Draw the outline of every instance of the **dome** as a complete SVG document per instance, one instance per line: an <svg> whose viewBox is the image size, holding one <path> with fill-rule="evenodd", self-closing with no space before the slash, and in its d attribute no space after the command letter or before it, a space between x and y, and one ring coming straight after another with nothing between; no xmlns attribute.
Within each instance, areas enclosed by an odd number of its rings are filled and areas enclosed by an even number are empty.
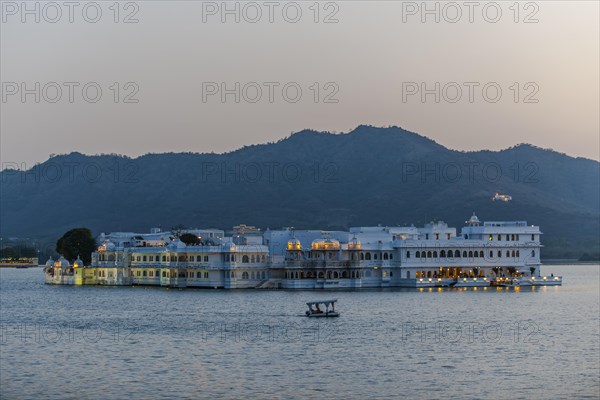
<svg viewBox="0 0 600 400"><path fill-rule="evenodd" d="M228 241L224 243L223 246L225 250L229 250L234 251L235 249L235 245L232 241Z"/></svg>
<svg viewBox="0 0 600 400"><path fill-rule="evenodd" d="M473 211L473 214L469 220L465 222L469 225L473 226L477 226L480 224L480 220L478 218L475 214Z"/></svg>
<svg viewBox="0 0 600 400"><path fill-rule="evenodd" d="M107 251L114 251L116 247L115 244L107 240L103 244L98 247L98 251L100 252Z"/></svg>
<svg viewBox="0 0 600 400"><path fill-rule="evenodd" d="M73 266L75 268L82 268L84 267L84 263L79 257L74 261Z"/></svg>
<svg viewBox="0 0 600 400"><path fill-rule="evenodd" d="M63 268L69 268L70 266L69 262L62 256L60 256L60 257L58 260L54 262L54 267Z"/></svg>
<svg viewBox="0 0 600 400"><path fill-rule="evenodd" d="M361 248L361 244L359 240L355 237L348 243L348 248L351 250L360 250Z"/></svg>
<svg viewBox="0 0 600 400"><path fill-rule="evenodd" d="M52 257L50 257L45 264L46 267L52 267L54 263L54 261Z"/></svg>
<svg viewBox="0 0 600 400"><path fill-rule="evenodd" d="M301 242L297 239L294 238L294 239L289 240L287 244L287 250L302 250Z"/></svg>
<svg viewBox="0 0 600 400"><path fill-rule="evenodd" d="M314 250L337 250L341 247L339 241L332 239L314 239L310 247Z"/></svg>

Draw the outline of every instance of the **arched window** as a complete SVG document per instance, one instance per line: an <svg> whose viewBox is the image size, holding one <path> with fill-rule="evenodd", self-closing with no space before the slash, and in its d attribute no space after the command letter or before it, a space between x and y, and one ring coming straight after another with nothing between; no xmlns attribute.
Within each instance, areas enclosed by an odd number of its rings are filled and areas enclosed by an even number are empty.
<svg viewBox="0 0 600 400"><path fill-rule="evenodd" d="M471 258L473 257L473 252L471 251L468 252L468 257Z"/></svg>
<svg viewBox="0 0 600 400"><path fill-rule="evenodd" d="M432 274L431 271L427 271L427 278L431 278Z"/></svg>
<svg viewBox="0 0 600 400"><path fill-rule="evenodd" d="M242 263L248 263L249 261L249 257L247 255L243 255L242 259Z"/></svg>
<svg viewBox="0 0 600 400"><path fill-rule="evenodd" d="M476 257L477 258L479 254L478 251L474 251L474 257Z"/></svg>
<svg viewBox="0 0 600 400"><path fill-rule="evenodd" d="M463 251L462 257L465 258L467 258L467 251Z"/></svg>
<svg viewBox="0 0 600 400"><path fill-rule="evenodd" d="M250 263L251 261L251 263L255 263L255 255L251 255Z"/></svg>
<svg viewBox="0 0 600 400"><path fill-rule="evenodd" d="M378 259L378 254L376 253L374 253L374 258L373 256L374 260L376 260Z"/></svg>
<svg viewBox="0 0 600 400"><path fill-rule="evenodd" d="M506 257L510 257L510 252L508 249L506 252Z"/></svg>
<svg viewBox="0 0 600 400"><path fill-rule="evenodd" d="M502 253L501 250L498 250L497 252L498 258L501 258L502 257Z"/></svg>
<svg viewBox="0 0 600 400"><path fill-rule="evenodd" d="M427 253L427 258L432 258L432 253L433 252L429 251Z"/></svg>
<svg viewBox="0 0 600 400"><path fill-rule="evenodd" d="M455 258L460 258L460 252L459 250L455 250L454 255Z"/></svg>
<svg viewBox="0 0 600 400"><path fill-rule="evenodd" d="M325 276L324 271L323 273L322 271L318 273L318 278L320 279L324 279Z"/></svg>
<svg viewBox="0 0 600 400"><path fill-rule="evenodd" d="M333 272L329 271L327 273L327 279L331 279L332 277L332 273Z"/></svg>
<svg viewBox="0 0 600 400"><path fill-rule="evenodd" d="M406 274L406 279L410 279L410 271L407 271Z"/></svg>
<svg viewBox="0 0 600 400"><path fill-rule="evenodd" d="M371 253L367 252L365 255L365 260L371 260Z"/></svg>
<svg viewBox="0 0 600 400"><path fill-rule="evenodd" d="M360 260L364 260L365 259L364 254L365 253L360 253Z"/></svg>
<svg viewBox="0 0 600 400"><path fill-rule="evenodd" d="M348 277L347 271L343 271L341 277L343 279L349 278Z"/></svg>
<svg viewBox="0 0 600 400"><path fill-rule="evenodd" d="M479 253L480 258L484 258L484 252L482 249Z"/></svg>
<svg viewBox="0 0 600 400"><path fill-rule="evenodd" d="M340 276L339 275L337 271L334 271L333 274L333 278L336 279Z"/></svg>
<svg viewBox="0 0 600 400"><path fill-rule="evenodd" d="M384 253L383 258L384 260L388 260L388 253Z"/></svg>
<svg viewBox="0 0 600 400"><path fill-rule="evenodd" d="M436 259L438 258L438 254L437 251L434 251L433 254L433 258Z"/></svg>
<svg viewBox="0 0 600 400"><path fill-rule="evenodd" d="M531 255L533 257L537 256L536 255L535 250L532 250Z"/></svg>
<svg viewBox="0 0 600 400"><path fill-rule="evenodd" d="M493 252L491 249L489 252L489 257L492 258L493 258Z"/></svg>
<svg viewBox="0 0 600 400"><path fill-rule="evenodd" d="M420 251L416 251L415 256L416 258L420 258ZM410 258L410 252L407 252L407 258Z"/></svg>
<svg viewBox="0 0 600 400"><path fill-rule="evenodd" d="M441 258L445 258L446 256L446 252L445 250L441 250L440 252L440 256Z"/></svg>
<svg viewBox="0 0 600 400"><path fill-rule="evenodd" d="M520 252L518 249L516 252L516 257L520 257Z"/></svg>

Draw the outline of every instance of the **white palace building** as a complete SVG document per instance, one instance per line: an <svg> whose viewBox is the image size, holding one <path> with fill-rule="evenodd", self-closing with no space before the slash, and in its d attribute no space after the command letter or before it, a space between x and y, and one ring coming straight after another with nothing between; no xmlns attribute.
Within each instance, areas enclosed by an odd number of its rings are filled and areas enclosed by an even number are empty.
<svg viewBox="0 0 600 400"><path fill-rule="evenodd" d="M524 221L481 222L474 214L459 233L444 222L433 222L421 227L358 227L345 231L298 230L291 228L263 231L240 224L228 237L221 229L190 229L182 231L198 238L197 243L187 245L178 238L181 233L164 232L157 228L146 234L126 232L103 234L98 238L100 245L92 255L91 266L84 266L80 259L71 264L63 258L48 261L45 270L46 283L84 285L151 285L182 288L186 287L205 288L338 289L404 287L422 288L435 287L538 286L562 284L562 277L542 275L540 269L541 232L538 226L529 225Z"/></svg>

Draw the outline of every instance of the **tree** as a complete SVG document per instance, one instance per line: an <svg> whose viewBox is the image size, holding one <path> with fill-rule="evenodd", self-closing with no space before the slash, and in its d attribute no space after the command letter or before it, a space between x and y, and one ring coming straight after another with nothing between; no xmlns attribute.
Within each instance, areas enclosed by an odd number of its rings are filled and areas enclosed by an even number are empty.
<svg viewBox="0 0 600 400"><path fill-rule="evenodd" d="M195 235L190 233L184 233L179 236L180 240L187 245L197 245L201 244L201 240Z"/></svg>
<svg viewBox="0 0 600 400"><path fill-rule="evenodd" d="M88 265L91 261L91 253L96 250L96 243L93 237L90 229L81 227L73 229L65 233L57 242L56 247L56 251L70 261L74 260L79 256L84 263Z"/></svg>

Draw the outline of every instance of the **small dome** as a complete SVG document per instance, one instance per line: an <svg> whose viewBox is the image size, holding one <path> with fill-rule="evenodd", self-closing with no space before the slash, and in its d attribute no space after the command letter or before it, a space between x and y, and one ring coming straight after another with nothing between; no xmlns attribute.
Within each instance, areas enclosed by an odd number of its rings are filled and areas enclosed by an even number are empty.
<svg viewBox="0 0 600 400"><path fill-rule="evenodd" d="M50 257L45 264L46 267L52 267L54 263L54 261L52 257Z"/></svg>
<svg viewBox="0 0 600 400"><path fill-rule="evenodd" d="M70 266L69 262L63 256L59 256L61 257L56 261L54 263L54 267L63 268L69 268Z"/></svg>
<svg viewBox="0 0 600 400"><path fill-rule="evenodd" d="M301 242L297 239L293 238L294 239L289 240L287 246L287 250L302 250Z"/></svg>
<svg viewBox="0 0 600 400"><path fill-rule="evenodd" d="M331 239L314 239L310 247L314 250L336 250L340 248L340 244L337 240Z"/></svg>
<svg viewBox="0 0 600 400"><path fill-rule="evenodd" d="M74 261L73 266L75 268L82 268L84 267L84 263L79 257Z"/></svg>
<svg viewBox="0 0 600 400"><path fill-rule="evenodd" d="M480 224L480 220L478 218L473 211L473 214L469 220L465 222L469 225L476 226Z"/></svg>
<svg viewBox="0 0 600 400"><path fill-rule="evenodd" d="M223 248L226 250L234 251L235 249L235 245L232 241L228 241L223 244Z"/></svg>
<svg viewBox="0 0 600 400"><path fill-rule="evenodd" d="M349 249L354 250L360 250L361 248L361 244L359 240L355 237L348 243L348 245Z"/></svg>

